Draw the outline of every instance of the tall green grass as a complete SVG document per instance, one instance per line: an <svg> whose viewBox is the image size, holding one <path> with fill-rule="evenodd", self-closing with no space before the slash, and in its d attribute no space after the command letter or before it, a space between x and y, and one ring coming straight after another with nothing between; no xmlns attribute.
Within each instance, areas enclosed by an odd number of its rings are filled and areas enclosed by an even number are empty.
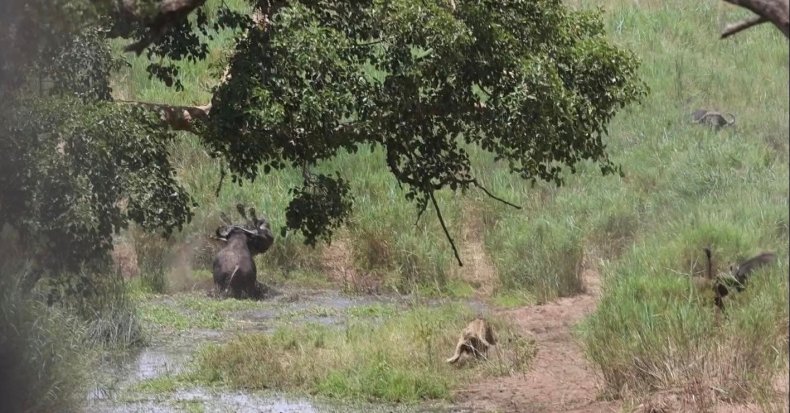
<svg viewBox="0 0 790 413"><path fill-rule="evenodd" d="M208 346L198 355L196 372L189 373L196 381L242 388L299 391L340 399L403 402L449 398L452 390L460 385L484 376L498 376L525 371L534 352L532 343L517 333L512 325L501 319L491 320L500 343L508 344L494 347L488 352L488 361L468 363L463 366L464 374L458 374L457 367L446 364L445 359L451 355L459 333L473 314L468 307L456 305L446 305L438 308L418 308L397 313L383 312L378 320L365 318L354 319L341 331L319 325L287 325L277 329L273 335L255 334L241 335L225 344Z"/></svg>
<svg viewBox="0 0 790 413"><path fill-rule="evenodd" d="M779 32L769 26L753 29L725 41L718 40L718 32L724 23L738 20L747 14L714 1L694 4L676 1L644 2L643 9L630 2L610 1L607 5L612 38L640 53L644 63L642 70L652 92L641 107L628 109L612 126L611 150L623 164L627 178L608 196L633 202L632 212L612 204L636 229L634 243L618 260L605 267L604 295L596 311L580 329L587 355L603 373L610 394L631 397L658 391L677 391L695 396L699 400L772 400L772 378L786 373L788 310L787 244L788 202L788 45ZM729 263L766 249L778 252L779 264L756 273L746 292L726 301L728 309L725 316L715 314L710 288L699 290L691 276L704 274L702 247L712 244L721 272ZM689 124L689 113L698 106L736 113L737 126L718 133Z"/></svg>
<svg viewBox="0 0 790 413"><path fill-rule="evenodd" d="M49 274L40 272L33 264L22 260L17 235L7 225L0 233L0 398L2 411L27 412L79 411L86 399L91 369L97 367L100 357L114 351L142 344L145 340L136 312L121 278L112 274L83 271L76 273Z"/></svg>
<svg viewBox="0 0 790 413"><path fill-rule="evenodd" d="M90 351L85 346L86 329L77 317L57 307L49 307L40 301L24 295L19 289L18 281L25 276L24 269L10 268L5 261L0 269L0 398L4 411L29 412L77 411L84 400L85 382Z"/></svg>
<svg viewBox="0 0 790 413"><path fill-rule="evenodd" d="M702 272L703 256L697 245L701 242L717 240L722 252L734 248L743 239L727 229L706 234L704 230L690 230L682 223L677 223L678 238L669 236L657 237L636 248L623 262L615 266L607 282L604 296L596 312L580 328L587 355L602 371L610 395L628 397L638 397L658 391L678 390L688 392L700 398L712 398L736 401L770 398L773 380L782 368L786 369L788 312L787 249L780 250L780 256L784 256L777 267L755 272L745 292L724 301L728 311L723 315L714 310L712 288L702 289L691 280L695 272Z"/></svg>
<svg viewBox="0 0 790 413"><path fill-rule="evenodd" d="M124 281L118 276L109 275L105 273L84 270L77 273L65 273L45 277L38 281L33 292L33 298L78 318L85 332L83 339L86 350L115 350L135 347L144 344L146 340L142 327L139 322L137 309L131 298Z"/></svg>

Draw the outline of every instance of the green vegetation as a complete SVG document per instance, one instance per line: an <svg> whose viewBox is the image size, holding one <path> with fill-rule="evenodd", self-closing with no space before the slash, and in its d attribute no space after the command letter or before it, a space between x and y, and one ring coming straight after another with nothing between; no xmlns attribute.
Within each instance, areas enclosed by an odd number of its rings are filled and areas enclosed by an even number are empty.
<svg viewBox="0 0 790 413"><path fill-rule="evenodd" d="M773 378L787 371L788 281L788 55L786 38L767 24L726 40L717 40L721 26L746 14L717 1L569 1L583 11L601 5L604 36L592 35L587 41L605 40L637 55L642 65L626 78L641 78L651 91L640 104L607 114L606 152L557 174L564 186L538 182L532 185L512 173L510 165L457 134L450 146L466 150L470 175L496 196L523 207L517 210L493 200L472 184L460 197L446 180L432 186L393 174L387 164L388 152L403 155L393 135L364 128L330 143L331 157L323 146L305 146L312 173L332 176L338 170L354 196L354 207L329 244L305 245L306 236L298 231L278 236L272 249L258 259L259 279L267 283L343 285L352 291L378 290L466 298L480 294L479 285L492 286L490 302L507 309L580 293L582 272L595 271L604 279L603 296L596 312L577 329L587 356L603 374L609 396L640 399L656 392L678 391L702 400L770 403ZM285 215L295 195L288 190L305 186L302 170L251 168L237 173L260 176L239 186L226 179L216 196L222 169L244 152L225 145L236 136L215 123L204 137L185 132L164 132L157 119L135 108L67 98L6 100L0 104L26 103L0 111L3 125L20 124L22 129L0 129L0 216L12 224L25 222L21 240L38 243L43 232L57 246L69 245L71 255L109 249L112 232L136 221L116 239L135 250L141 277L132 282L132 302L117 283L79 300L52 307L9 293L2 303L2 347L18 381L1 388L19 399L1 398L42 412L74 404L79 397L83 347L124 346L143 341L136 313L153 334L163 337L196 329L232 330L239 325L230 313L264 309L272 303L212 299L195 294L156 295L211 285L210 264L217 247L206 238L239 201L266 213L275 231L304 224ZM525 371L534 348L503 320L495 320L501 337L516 340L492 353L492 360L455 370L442 363L472 311L456 306L401 311L396 306L373 305L343 311L317 307L278 315L275 334L242 334L225 344L205 347L193 372L145 381L135 390L157 393L200 384L298 391L346 400L413 401L444 398L469 379ZM206 59L176 61L184 91L176 91L148 78L149 59L125 55L129 66L99 66L101 78L112 72L113 98L193 106L208 102L229 61L237 32L224 30L208 41ZM778 252L778 265L758 271L745 292L728 298L726 316L715 314L710 290L697 289L691 277L703 274L705 246L712 244L719 272L729 263L766 249ZM406 0L395 2L406 17L389 28L418 26L413 19L432 13L439 17L419 41L436 45L446 60L424 60L410 48L407 53L410 72L397 79L399 88L432 80L427 71L464 57L435 33L456 33L457 25L435 4L419 12ZM349 113L330 119L329 129L355 115L341 88L350 89L348 73L353 67L370 82L364 94L380 100L387 98L373 81L383 74L371 64L343 66L335 60L328 71L334 86L323 91L341 103L328 109ZM459 269L431 204L418 222L416 205L406 198L416 188L417 197L433 194L466 265ZM736 113L738 123L717 133L690 122L690 112L701 107ZM319 34L311 11L302 7L285 17L299 23L281 32L309 46ZM266 94L241 97L266 102L242 114L255 124L290 129ZM517 106L490 106L493 126L504 139L534 138L534 131L509 127L503 119L518 112ZM285 80L291 85L309 81L301 68L315 66L302 48L297 60L273 59L268 69L297 65ZM146 197L148 178L175 193L177 202L161 205ZM318 103L304 108L309 136L322 136ZM312 317L345 317L349 324L339 329L301 323ZM223 6L248 11L247 1L208 1L207 14L213 19ZM45 279L32 292L68 291L73 281ZM18 176L43 176L49 179L24 181L25 202L9 189ZM89 168L76 157L57 155L63 139L72 153L102 161ZM549 103L561 87L555 75L544 73L550 82L541 100ZM27 254L17 237L0 251L0 257ZM260 94L271 85L240 75L253 85L232 92ZM563 112L541 107L534 119L564 119ZM176 228L184 226L167 241L144 228ZM153 154L144 164L124 157L129 150ZM625 176L600 174L609 161L621 166ZM299 86L280 91L289 99L305 96ZM105 83L86 83L100 86L78 95L109 93ZM468 267L487 275L482 281L464 277ZM427 96L429 106L449 111L436 96ZM129 192L132 209L124 209L117 195ZM188 194L198 205L187 224ZM28 172L15 161L39 158ZM244 136L243 147L260 144L256 136ZM522 74L541 75L532 60ZM426 151L404 148L419 162ZM51 243L38 248L56 259ZM418 95L401 97L404 103L423 99ZM558 133L551 142L563 142L569 134ZM114 54L129 41L113 42ZM637 68L628 58L625 73ZM397 136L416 145L423 140ZM373 57L382 63L396 55ZM92 209L91 195L102 195Z"/></svg>
<svg viewBox="0 0 790 413"><path fill-rule="evenodd" d="M180 380L180 377L172 375L166 375L143 381L134 386L132 390L142 393L170 393L185 385L187 381Z"/></svg>
<svg viewBox="0 0 790 413"><path fill-rule="evenodd" d="M463 228L472 223L494 270L494 304L513 307L578 293L580 270L597 270L604 279L604 296L597 312L579 329L588 357L603 371L610 394L629 397L669 389L697 392L692 384L701 382L720 390L711 397L734 400L762 400L777 369L786 369L787 282L788 194L787 47L780 33L767 25L724 41L717 40L721 22L737 20L743 13L711 1L695 4L673 1L637 5L629 1L612 0L604 3L606 30L611 41L636 52L643 62L640 72L651 91L639 107L628 107L613 120L607 145L613 161L623 166L624 177L602 177L594 165L582 163L561 189L547 184L525 185L490 156L471 149L471 162L482 185L498 196L524 208L516 211L472 190L455 200L445 192L437 193L451 234L464 245ZM461 279L437 221L428 214L415 225L404 192L381 165L385 155L380 150L362 150L353 155L340 154L325 164L326 171L339 170L367 179L350 181L356 207L333 247L305 248L298 234L280 238L258 264L278 280L323 272L326 254L346 250L342 264L347 271L378 277L386 289L466 297L471 286ZM287 206L286 189L301 180L297 172L277 171L242 187L226 185L214 199L220 164L201 152L196 141L184 136L172 148L184 161L178 169L181 177L203 206L184 234L209 233L220 211L230 211L235 202L255 203L270 214L275 229L286 224L276 213ZM777 250L780 265L757 273L748 290L728 302L728 317L715 317L710 290L697 290L689 277L705 268L701 247L712 244L720 272L731 262L762 250ZM690 112L699 107L734 112L738 119L736 126L717 133L690 122ZM140 82L129 88L154 93L158 86ZM580 1L577 7L591 7L590 2Z"/></svg>
<svg viewBox="0 0 790 413"><path fill-rule="evenodd" d="M622 396L642 395L657 391L681 388L704 400L711 397L732 400L762 400L771 395L774 376L787 367L788 284L786 259L781 259L778 266L755 272L747 290L725 301L728 312L723 316L714 312L712 287L700 291L692 281L692 275L703 275L704 256L698 246L710 243L717 246L720 257L735 257L737 251L750 251L749 245L773 245L786 257L786 252L772 227L745 233L739 229L746 224L731 216L729 223L721 222L721 216L712 213L710 219L694 216L668 223L667 232L648 239L611 268L609 281L597 311L582 327L581 332L589 358L601 368L611 393ZM690 220L702 221L700 225L691 225ZM748 220L750 215L740 215Z"/></svg>
<svg viewBox="0 0 790 413"><path fill-rule="evenodd" d="M535 347L503 320L493 320L499 339L509 345L490 350L488 363L468 363L460 376L457 369L444 361L451 353L459 333L473 315L467 307L456 305L446 305L435 308L418 308L394 314L372 308L358 311L379 313L380 320L360 319L351 321L344 329L338 330L319 325L286 325L277 329L272 335L258 334L240 335L226 344L208 346L199 354L196 371L190 374L194 381L250 389L271 389L309 392L333 398L398 402L410 402L429 399L447 398L454 387L487 375L502 375L525 371Z"/></svg>
<svg viewBox="0 0 790 413"><path fill-rule="evenodd" d="M713 1L693 5L672 1L654 7L611 0L604 7L609 38L637 52L643 61L642 75L652 91L639 107L628 108L612 122L608 144L612 159L623 166L625 177L601 177L595 167L585 164L559 188L543 184L526 187L484 153L470 152L482 184L499 196L524 207L515 211L471 190L460 202L440 197L446 221L457 240L468 221L480 222L485 251L496 269L495 303L510 307L577 293L580 269L597 269L605 279L604 297L597 313L580 329L589 358L603 370L610 392L617 395L687 387L698 379L724 391L715 397L743 400L762 399L760 392L787 355L786 326L788 207L787 83L787 50L780 33L767 26L726 41L717 40L720 21L735 21L743 13L720 7ZM350 182L357 202L348 226L337 239L351 252L347 267L377 276L391 289L449 294L458 273L436 220L427 215L415 226L398 185L380 165L382 153L360 151L352 157L340 154L326 170L350 171L367 179ZM187 232L210 232L214 211L231 210L235 201L258 202L264 211L279 211L288 203L282 191L300 178L295 174L280 171L244 187L225 186L216 200L210 194L219 178L218 166L182 139L177 146L179 153L199 158L181 171L193 193L204 194L199 202L212 207L201 210ZM722 272L729 262L764 249L778 251L780 266L757 274L748 291L729 301L728 318L715 319L709 291L696 291L689 277L703 270L702 246L713 245ZM260 265L286 275L296 271L318 274L326 247L304 248L299 237L279 238L272 252L263 257ZM737 113L737 126L717 133L689 122L690 112L699 106ZM685 366L691 360L702 360L691 369ZM275 228L284 222L273 214ZM463 214L465 210L476 211L476 217Z"/></svg>
<svg viewBox="0 0 790 413"><path fill-rule="evenodd" d="M757 273L746 291L727 303L728 309L726 317L716 316L711 308L712 295L711 291L697 291L686 276L668 273L668 269L652 270L642 267L635 257L618 269L598 310L582 328L588 357L602 369L610 393L628 398L671 389L681 389L703 400L713 397L726 400L761 400L772 397L773 378L786 368L787 348L787 265Z"/></svg>
<svg viewBox="0 0 790 413"><path fill-rule="evenodd" d="M183 401L180 403L186 413L203 413L205 410L202 402L198 401Z"/></svg>
<svg viewBox="0 0 790 413"><path fill-rule="evenodd" d="M95 350L104 348L109 349L124 349L145 344L145 339L134 302L121 279L103 274L83 270L77 273L64 273L57 277L44 277L37 283L30 299L37 299L76 317L84 329L84 343L86 349Z"/></svg>
<svg viewBox="0 0 790 413"><path fill-rule="evenodd" d="M788 309L787 247L788 237L788 138L787 45L780 33L770 30L756 30L731 41L715 41L720 21L737 19L730 9L714 7L718 2L696 4L668 1L648 14L629 2L611 2L608 15L613 37L643 56L643 72L652 92L638 111L632 109L612 125L611 150L624 165L626 176L615 188L605 184L574 196L599 207L603 215L593 216L593 240L608 238L598 231L612 229L612 240L628 239L632 247L618 249L621 255L604 268L604 296L596 312L582 327L581 332L588 357L603 371L610 394L629 397L673 389L690 394L701 400L720 399L742 401L771 399L772 378L786 373ZM767 249L778 252L779 264L755 274L746 292L729 301L726 317L715 316L711 290L696 290L690 276L704 274L703 246L712 244L719 271L726 271L728 263ZM718 108L738 114L737 127L717 133L688 124L688 114L697 107ZM558 206L554 209L566 214L575 209ZM597 203L602 196L611 201Z"/></svg>
<svg viewBox="0 0 790 413"><path fill-rule="evenodd" d="M0 361L3 367L0 377L0 396L5 410L23 412L45 412L62 410L77 411L84 399L86 369L85 364L90 361L90 349L85 346L87 332L81 321L69 313L58 308L49 307L37 300L21 298L12 280L20 274L9 274L5 268L0 273L0 350Z"/></svg>
<svg viewBox="0 0 790 413"><path fill-rule="evenodd" d="M432 206L444 230L437 193L483 189L471 165L471 151L493 154L523 181L562 183L582 160L594 163L605 175L619 172L608 156L602 139L615 112L643 97L645 89L636 74L637 58L607 41L599 12L568 9L562 2L547 0L449 5L444 0L416 3L409 0L341 2L289 2L270 7L256 1L183 4L161 16L155 0L124 2L70 0L47 7L47 2L12 0L0 37L12 57L0 70L0 88L9 98L0 102L1 163L7 165L0 177L0 223L18 229L25 253L39 268L57 273L90 264L99 269L112 246L112 236L134 223L149 233L172 234L193 218L196 197L208 193L204 187L192 192L176 175L175 131L188 131L199 154L220 162L219 172L239 184L266 177L266 192L274 188L287 204L269 214L281 214L281 234L296 233L305 245L329 240L350 218L355 195L350 182L365 180L336 168L339 157L370 163L404 188L396 195L412 204L403 220L387 222L367 235L378 238L380 231L395 230ZM446 281L446 256L416 238L407 243L386 239L357 246L363 266L406 274L407 288L427 273L440 288ZM112 78L125 63L111 44L117 38L144 60L132 63L128 80L139 82L143 72L178 91L211 88L211 97L190 108L168 106L168 101L130 102L119 99L130 91L136 101L139 88L120 88L113 97ZM152 291L164 291L163 250L139 242L141 269ZM214 78L208 83L194 74L199 60ZM286 186L273 185L284 170L290 172ZM373 148L381 152L359 160L353 155ZM59 20L59 24L28 25L28 21ZM391 254L382 257L380 241L391 246ZM57 243L62 249L56 257L46 251ZM22 26L32 26L24 35L14 29ZM190 167L204 168L207 162L195 162Z"/></svg>
<svg viewBox="0 0 790 413"><path fill-rule="evenodd" d="M226 388L303 392L346 401L411 402L433 399L447 399L451 391L466 383L488 376L501 376L526 371L535 350L534 344L519 334L508 321L496 317L490 320L494 326L499 341L508 345L491 349L488 362L462 363L461 374L455 366L448 365L444 360L452 354L459 333L474 314L471 308L460 304L446 304L436 307L417 306L400 310L391 304L374 304L349 307L346 311L317 307L306 307L302 310L273 314L266 324L276 327L272 334L241 332L224 344L208 344L196 353L196 361L190 370L180 374L162 376L140 382L128 390L130 395L171 393L179 389L205 385ZM175 328L189 335L189 329L232 327L227 323L222 326L205 326L178 313L188 303L198 303L194 297L176 304L143 302L143 318L155 327ZM303 317L332 317L346 321L340 326L331 327L304 320ZM223 306L226 311L244 309L237 306ZM151 315L166 314L155 318L147 318Z"/></svg>

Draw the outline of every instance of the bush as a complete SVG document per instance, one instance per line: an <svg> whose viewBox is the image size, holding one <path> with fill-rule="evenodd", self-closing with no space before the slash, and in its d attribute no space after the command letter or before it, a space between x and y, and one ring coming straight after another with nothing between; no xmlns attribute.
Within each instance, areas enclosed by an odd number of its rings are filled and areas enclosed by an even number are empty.
<svg viewBox="0 0 790 413"><path fill-rule="evenodd" d="M89 359L84 345L85 329L78 319L57 307L49 307L38 301L21 297L18 288L10 281L21 274L3 270L0 274L0 382L0 397L4 411L23 412L78 411L85 394L86 363Z"/></svg>
<svg viewBox="0 0 790 413"><path fill-rule="evenodd" d="M726 271L726 261L745 249L745 245L755 245L758 235L736 231L737 223L710 225L703 222L694 227L687 225L686 220L697 220L693 213L685 219L670 225L666 234L654 237L644 245L634 250L615 267L597 311L582 325L581 333L588 358L601 368L609 393L627 398L670 389L693 395L697 400L764 400L783 357L787 355L788 295L787 262L781 259L777 265L754 272L747 289L724 299L728 310L724 315L717 313L713 304L712 285L705 285L703 290L692 280L692 276L702 276L705 262L700 245L714 245L714 258L720 258L719 270ZM779 256L787 257L787 250L779 250ZM718 220L714 214L707 219Z"/></svg>
<svg viewBox="0 0 790 413"><path fill-rule="evenodd" d="M104 347L114 349L124 348L142 345L145 341L144 333L138 319L137 309L129 297L122 278L84 270L78 273L66 273L40 280L35 291L37 295L52 305L79 318L85 330L85 345L89 348Z"/></svg>

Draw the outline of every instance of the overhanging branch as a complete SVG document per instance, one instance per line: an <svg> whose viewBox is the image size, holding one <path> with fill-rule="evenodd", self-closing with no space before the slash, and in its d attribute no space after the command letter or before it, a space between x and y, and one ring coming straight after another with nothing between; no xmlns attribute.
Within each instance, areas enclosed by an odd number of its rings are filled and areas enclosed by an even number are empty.
<svg viewBox="0 0 790 413"><path fill-rule="evenodd" d="M790 0L724 0L725 2L748 9L760 17L745 20L728 26L723 32L721 38L725 38L744 30L769 20L773 24L788 38L790 38Z"/></svg>
<svg viewBox="0 0 790 413"><path fill-rule="evenodd" d="M765 18L760 16L756 16L751 19L744 20L739 22L728 25L721 34L721 38L723 39L730 36L754 26L755 26L769 21Z"/></svg>
<svg viewBox="0 0 790 413"><path fill-rule="evenodd" d="M426 200L422 206L420 208L416 219L414 225L417 226L421 217L427 208L428 203L427 200Z"/></svg>

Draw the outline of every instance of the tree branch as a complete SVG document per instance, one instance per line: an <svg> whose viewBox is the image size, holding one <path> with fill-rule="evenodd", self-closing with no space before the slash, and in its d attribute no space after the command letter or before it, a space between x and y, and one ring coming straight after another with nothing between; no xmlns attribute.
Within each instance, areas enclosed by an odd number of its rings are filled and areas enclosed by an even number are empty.
<svg viewBox="0 0 790 413"><path fill-rule="evenodd" d="M433 191L429 192L431 201L435 209L443 230L452 248L454 254L459 266L464 266L460 258L458 251L452 238L450 235L441 213L440 209L434 195Z"/></svg>
<svg viewBox="0 0 790 413"><path fill-rule="evenodd" d="M773 24L788 38L790 38L790 0L724 0L725 2L748 9L767 21L769 21ZM724 38L758 24L763 23L757 20L746 20L727 27L722 34L722 38Z"/></svg>
<svg viewBox="0 0 790 413"><path fill-rule="evenodd" d="M211 108L211 104L200 106L180 106L154 103L122 100L117 100L114 102L137 105L148 108L159 113L161 121L174 130L181 130L196 133L195 124L199 122L207 119Z"/></svg>
<svg viewBox="0 0 790 413"><path fill-rule="evenodd" d="M725 28L721 35L721 39L723 39L754 26L767 22L769 21L763 17L759 16L755 16L751 19L746 19L736 23L730 24Z"/></svg>
<svg viewBox="0 0 790 413"><path fill-rule="evenodd" d="M494 195L488 190L483 186L475 179L472 182L475 186L482 190L488 196L493 199L512 207L518 209L522 209L522 207L520 206L507 201Z"/></svg>

